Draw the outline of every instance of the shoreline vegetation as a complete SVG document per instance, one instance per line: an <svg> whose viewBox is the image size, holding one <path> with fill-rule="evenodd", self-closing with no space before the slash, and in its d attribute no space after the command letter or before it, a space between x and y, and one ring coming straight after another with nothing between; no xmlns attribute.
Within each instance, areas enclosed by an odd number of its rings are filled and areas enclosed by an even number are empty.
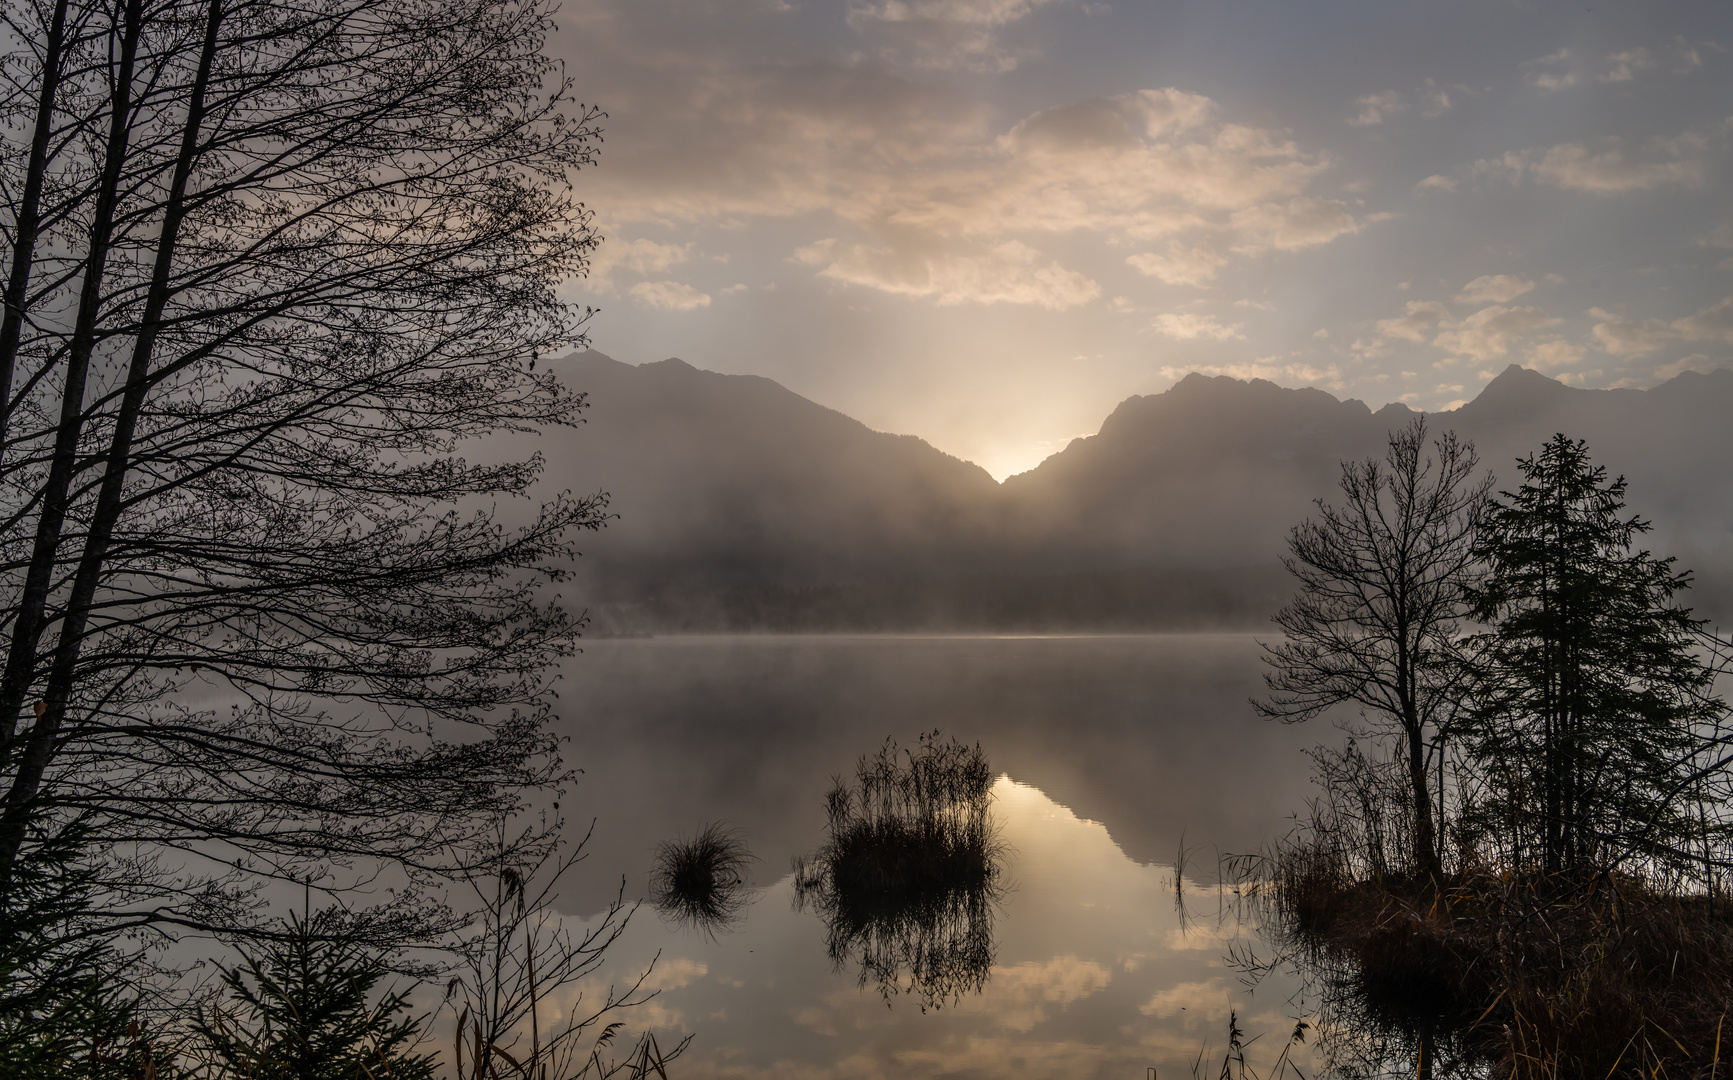
<svg viewBox="0 0 1733 1080"><path fill-rule="evenodd" d="M1254 901L1277 960L1240 959L1254 973L1281 962L1297 967L1318 997L1319 1052L1328 1071L1344 1077L1477 1075L1516 1078L1719 1078L1733 1052L1733 908L1725 874L1733 859L1733 734L1716 682L1728 669L1729 647L1678 601L1691 576L1638 546L1647 523L1623 514L1624 482L1591 465L1585 445L1559 434L1519 464L1521 485L1502 491L1477 474L1473 450L1447 433L1428 453L1423 422L1393 434L1386 460L1343 464L1343 507L1319 503L1321 517L1294 529L1288 562L1302 589L1277 618L1286 639L1267 649L1269 697L1255 703L1264 715L1292 722L1347 704L1360 709L1346 745L1312 752L1321 792L1295 834L1235 866L1241 894Z"/></svg>

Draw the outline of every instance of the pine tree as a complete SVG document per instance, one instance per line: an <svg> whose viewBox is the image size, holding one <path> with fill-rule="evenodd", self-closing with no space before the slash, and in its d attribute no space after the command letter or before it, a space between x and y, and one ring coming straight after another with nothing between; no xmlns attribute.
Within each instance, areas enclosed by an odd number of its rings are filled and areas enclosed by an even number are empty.
<svg viewBox="0 0 1733 1080"><path fill-rule="evenodd" d="M1585 443L1559 434L1519 465L1525 481L1516 492L1503 492L1489 504L1476 549L1489 569L1475 596L1474 616L1492 628L1475 639L1473 750L1486 785L1475 816L1487 834L1502 837L1514 862L1554 873L1587 870L1632 847L1651 857L1668 858L1690 832L1689 790L1680 786L1699 730L1721 710L1710 694L1713 674L1697 653L1703 623L1674 600L1690 576L1634 544L1651 526L1637 516L1623 516L1626 482L1591 464Z"/></svg>
<svg viewBox="0 0 1733 1080"><path fill-rule="evenodd" d="M290 916L282 939L259 946L257 956L243 954L243 963L224 972L232 1004L201 1017L194 1026L218 1075L253 1080L358 1080L388 1076L398 1080L425 1080L433 1075L434 1057L413 1052L420 1038L420 1021L409 1015L408 991L389 990L375 997L375 988L390 972L380 957L343 934L336 908L303 919Z"/></svg>

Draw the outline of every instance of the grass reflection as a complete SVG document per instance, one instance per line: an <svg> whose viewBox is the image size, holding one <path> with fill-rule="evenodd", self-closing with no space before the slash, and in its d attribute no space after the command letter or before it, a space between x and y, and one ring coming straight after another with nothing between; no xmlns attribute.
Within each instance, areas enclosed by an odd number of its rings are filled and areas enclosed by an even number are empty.
<svg viewBox="0 0 1733 1080"><path fill-rule="evenodd" d="M923 1012L983 989L994 958L992 923L996 905L1003 893L1002 847L997 841L991 811L993 775L981 747L943 738L936 731L920 737L918 749L901 749L890 739L875 755L860 758L852 786L839 778L827 798L827 840L815 854L796 860L794 886L796 908L818 914L827 927L827 952L838 971L858 965L860 986L874 985L887 1001L905 992L915 998Z"/></svg>
<svg viewBox="0 0 1733 1080"><path fill-rule="evenodd" d="M666 921L691 927L713 936L736 925L748 901L744 874L752 857L739 833L719 823L705 825L695 836L659 844L650 889L652 903Z"/></svg>

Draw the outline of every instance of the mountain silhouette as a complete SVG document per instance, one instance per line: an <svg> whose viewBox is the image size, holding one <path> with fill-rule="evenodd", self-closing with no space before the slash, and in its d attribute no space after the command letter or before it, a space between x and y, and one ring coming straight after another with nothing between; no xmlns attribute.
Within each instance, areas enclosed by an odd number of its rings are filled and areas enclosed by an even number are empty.
<svg viewBox="0 0 1733 1080"><path fill-rule="evenodd" d="M1133 629L1259 627L1292 590L1279 562L1287 531L1333 495L1342 460L1383 455L1388 434L1416 415L1400 403L1373 409L1319 390L1191 374L1163 393L1128 398L1090 435L1005 482L916 438L878 432L762 378L709 373L674 359L634 367L588 351L554 361L556 375L589 398L585 424L544 440L549 483L581 492L606 490L617 520L581 544L580 587L601 632L770 629ZM1629 479L1631 510L1656 522L1649 546L1700 572L1692 602L1714 614L1733 591L1733 426L1733 372L1686 373L1651 390L1581 390L1512 364L1460 409L1428 416L1432 431L1455 430L1474 445L1503 488L1518 482L1517 460L1556 432L1587 440L1594 460Z"/></svg>

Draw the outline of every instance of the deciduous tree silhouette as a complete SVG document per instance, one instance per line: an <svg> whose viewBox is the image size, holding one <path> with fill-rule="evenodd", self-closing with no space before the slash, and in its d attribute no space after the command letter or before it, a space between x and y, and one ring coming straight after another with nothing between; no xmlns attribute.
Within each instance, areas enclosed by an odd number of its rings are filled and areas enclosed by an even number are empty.
<svg viewBox="0 0 1733 1080"><path fill-rule="evenodd" d="M1301 585L1297 596L1273 618L1286 637L1265 647L1269 697L1252 702L1261 715L1290 722L1305 721L1341 704L1355 705L1397 739L1412 798L1415 858L1421 873L1438 874L1442 860L1428 776L1445 727L1462 697L1454 640L1470 602L1476 521L1492 480L1473 477L1478 463L1472 446L1448 431L1428 445L1424 416L1390 435L1386 458L1342 463L1340 507L1318 500L1319 516L1292 529L1284 563Z"/></svg>
<svg viewBox="0 0 1733 1080"><path fill-rule="evenodd" d="M578 620L545 591L570 553L570 532L602 524L603 499L566 497L510 514L542 469L540 459L477 464L460 456L465 443L495 432L575 422L582 399L533 369L538 352L581 341L584 318L557 295L599 240L568 176L594 159L600 113L569 101L570 81L541 52L553 7L540 0L53 0L11 5L0 112L29 145L9 149L0 175L8 269L0 327L0 612L7 633L0 679L0 877L17 861L30 823L80 816L105 844L113 914L123 922L245 929L257 874L300 880L352 866L351 884L392 863L409 881L462 867L492 821L562 774L546 724L553 702L548 666L569 650ZM386 937L431 925L410 888Z"/></svg>

